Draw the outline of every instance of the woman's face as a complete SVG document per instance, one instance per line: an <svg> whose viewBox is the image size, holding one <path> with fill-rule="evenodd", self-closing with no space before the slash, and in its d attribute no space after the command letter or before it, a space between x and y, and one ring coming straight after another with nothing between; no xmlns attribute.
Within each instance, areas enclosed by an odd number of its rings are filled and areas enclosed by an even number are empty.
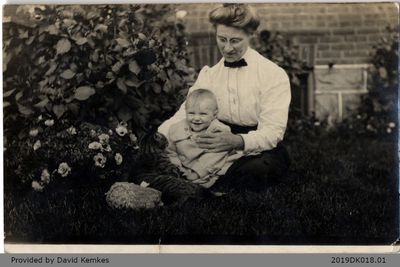
<svg viewBox="0 0 400 267"><path fill-rule="evenodd" d="M218 47L221 53L227 62L232 62L240 60L241 58L247 50L249 43L250 36L244 31L240 29L223 25L218 24L216 27L216 38Z"/></svg>

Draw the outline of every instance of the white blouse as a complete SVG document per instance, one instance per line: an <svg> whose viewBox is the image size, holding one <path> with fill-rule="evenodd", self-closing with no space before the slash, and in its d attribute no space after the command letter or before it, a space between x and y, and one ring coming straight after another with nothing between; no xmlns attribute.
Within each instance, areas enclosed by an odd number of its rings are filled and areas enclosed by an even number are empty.
<svg viewBox="0 0 400 267"><path fill-rule="evenodd" d="M275 148L278 142L282 140L285 132L288 118L288 113L291 96L289 79L285 71L274 63L267 59L249 47L243 57L246 61L248 66L237 68L229 68L224 66L224 59L222 58L217 64L212 67L205 66L200 72L197 80L194 85L190 88L189 92L200 88L210 90L216 95L219 109L218 119L234 124L242 126L253 126L257 125L257 130L241 135L244 141L244 154L257 153ZM158 131L166 136L171 125L186 117L184 102L175 115L160 126Z"/></svg>

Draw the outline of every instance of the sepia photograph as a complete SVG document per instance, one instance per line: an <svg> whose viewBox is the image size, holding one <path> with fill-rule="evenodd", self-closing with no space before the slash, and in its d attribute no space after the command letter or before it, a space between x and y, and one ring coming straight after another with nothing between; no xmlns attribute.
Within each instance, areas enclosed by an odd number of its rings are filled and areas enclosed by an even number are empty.
<svg viewBox="0 0 400 267"><path fill-rule="evenodd" d="M399 239L398 104L399 74L399 5L392 3L181 3L172 4L3 5L3 77L4 227L5 244L192 245L392 245Z"/></svg>

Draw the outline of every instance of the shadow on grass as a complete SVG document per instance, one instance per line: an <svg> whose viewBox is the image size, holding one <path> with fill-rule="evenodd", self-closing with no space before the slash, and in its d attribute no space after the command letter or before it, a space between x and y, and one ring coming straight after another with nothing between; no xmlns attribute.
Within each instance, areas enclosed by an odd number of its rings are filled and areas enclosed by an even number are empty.
<svg viewBox="0 0 400 267"><path fill-rule="evenodd" d="M388 140L359 139L347 140L331 137L318 140L305 140L287 145L292 159L292 165L288 175L283 182L260 193L248 192L233 192L222 197L197 201L190 201L181 207L173 206L160 207L152 210L131 211L127 210L114 210L108 207L105 201L104 193L108 190L108 186L92 187L82 187L72 190L64 187L54 188L41 193L31 192L23 194L6 187L5 198L5 224L6 242L43 243L159 244L286 244L290 245L309 244L355 244L389 244L395 241L398 234L398 194L396 142Z"/></svg>

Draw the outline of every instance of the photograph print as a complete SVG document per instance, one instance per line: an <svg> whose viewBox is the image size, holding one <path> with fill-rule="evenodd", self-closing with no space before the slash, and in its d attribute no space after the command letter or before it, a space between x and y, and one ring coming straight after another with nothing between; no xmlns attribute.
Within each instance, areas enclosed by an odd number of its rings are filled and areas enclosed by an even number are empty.
<svg viewBox="0 0 400 267"><path fill-rule="evenodd" d="M182 3L176 4L84 5L4 5L3 10L3 75L4 229L6 247L11 244L240 245L392 245L399 238L398 123L398 67L399 11L395 3L354 3L350 4L272 3Z"/></svg>

